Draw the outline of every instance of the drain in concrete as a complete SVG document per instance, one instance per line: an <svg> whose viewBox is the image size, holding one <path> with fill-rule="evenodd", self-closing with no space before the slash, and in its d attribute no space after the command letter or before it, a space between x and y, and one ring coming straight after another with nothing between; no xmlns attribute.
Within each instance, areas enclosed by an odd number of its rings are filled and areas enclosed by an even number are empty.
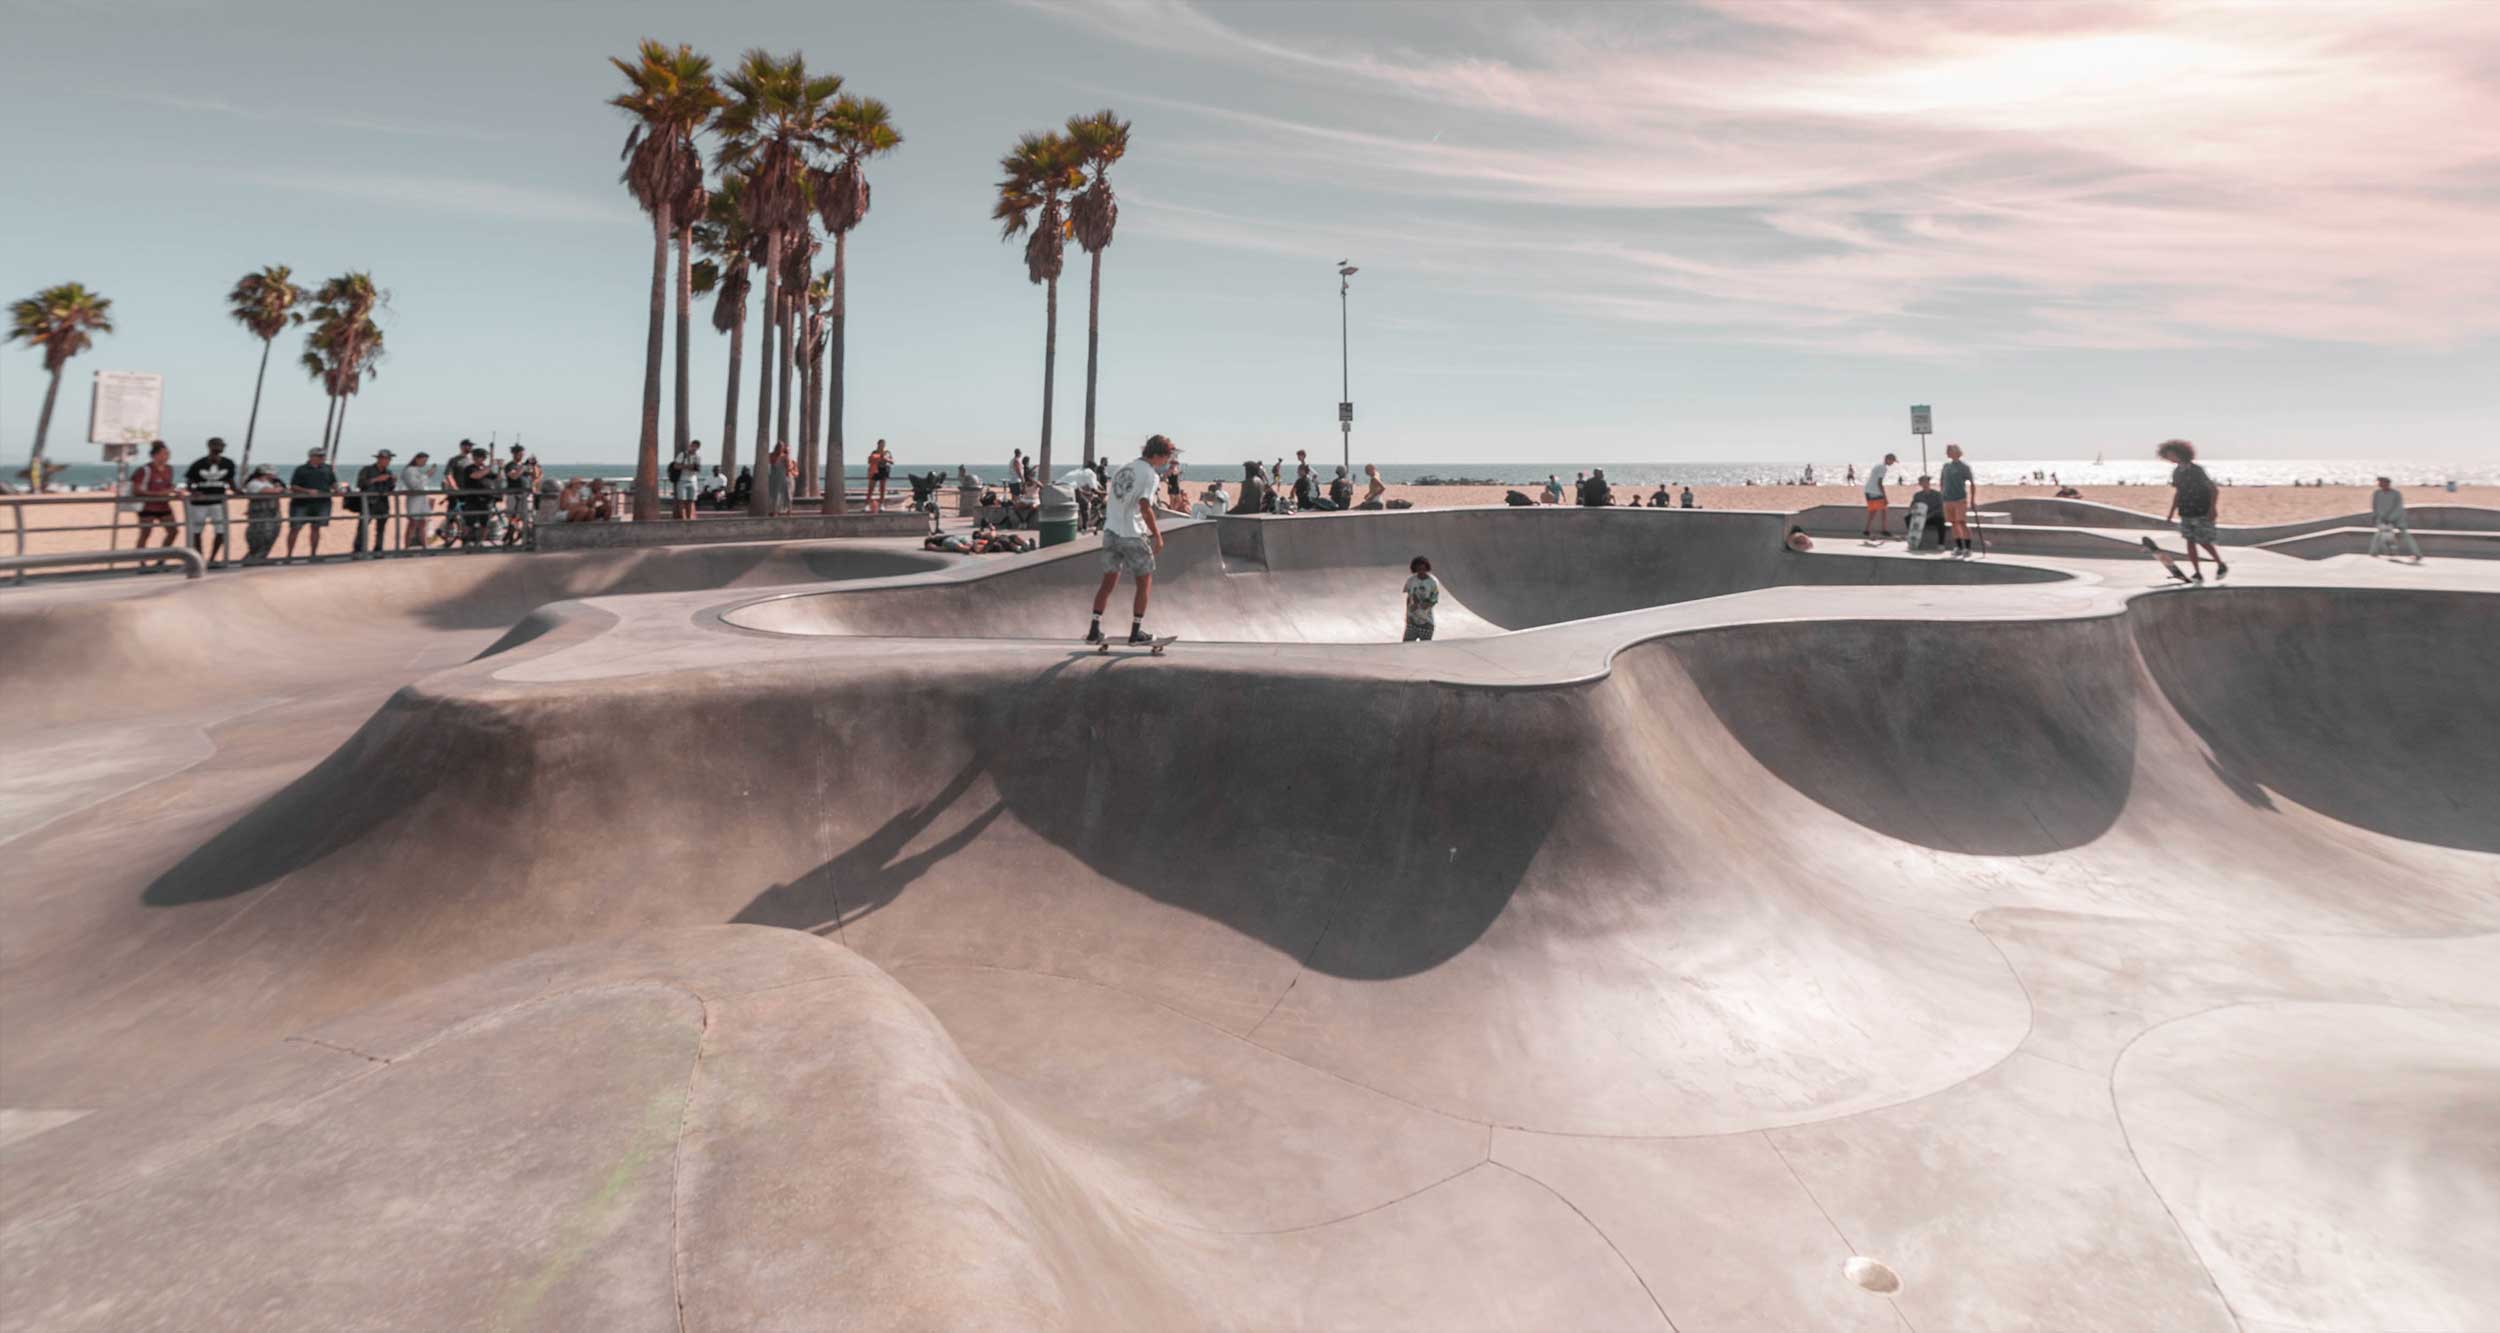
<svg viewBox="0 0 2500 1333"><path fill-rule="evenodd" d="M1877 1260L1861 1256L1853 1256L1844 1263L1843 1270L1846 1277L1861 1288L1880 1294L1896 1293L1902 1287L1899 1277L1889 1266Z"/></svg>

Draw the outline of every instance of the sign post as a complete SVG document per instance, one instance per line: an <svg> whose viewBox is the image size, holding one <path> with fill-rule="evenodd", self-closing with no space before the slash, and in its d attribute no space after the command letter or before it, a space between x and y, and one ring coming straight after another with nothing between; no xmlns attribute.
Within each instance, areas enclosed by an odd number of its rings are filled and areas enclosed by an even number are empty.
<svg viewBox="0 0 2500 1333"><path fill-rule="evenodd" d="M105 460L117 463L116 490L124 492L131 454L161 435L163 376L149 372L95 371L92 389L88 442L103 447Z"/></svg>
<svg viewBox="0 0 2500 1333"><path fill-rule="evenodd" d="M1928 474L1927 438L1932 432L1932 406L1923 404L1911 406L1911 427L1913 434L1920 438L1921 470L1922 475Z"/></svg>

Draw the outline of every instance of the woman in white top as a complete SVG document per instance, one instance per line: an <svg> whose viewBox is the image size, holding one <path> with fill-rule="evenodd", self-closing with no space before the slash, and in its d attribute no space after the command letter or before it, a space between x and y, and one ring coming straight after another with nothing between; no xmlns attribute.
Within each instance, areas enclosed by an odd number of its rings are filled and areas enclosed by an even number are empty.
<svg viewBox="0 0 2500 1333"><path fill-rule="evenodd" d="M430 454L419 450L399 472L399 486L406 500L407 529L403 539L403 549L423 551L435 501L431 493L440 489L440 467L429 465Z"/></svg>
<svg viewBox="0 0 2500 1333"><path fill-rule="evenodd" d="M1218 518L1229 511L1231 503L1222 481L1218 480L1207 487L1191 510L1190 515L1196 518Z"/></svg>

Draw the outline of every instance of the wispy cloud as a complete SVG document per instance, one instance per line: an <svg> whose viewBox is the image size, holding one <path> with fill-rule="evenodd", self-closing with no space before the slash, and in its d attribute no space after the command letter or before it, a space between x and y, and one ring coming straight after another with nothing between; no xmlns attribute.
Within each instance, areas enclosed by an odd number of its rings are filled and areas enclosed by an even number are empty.
<svg viewBox="0 0 2500 1333"><path fill-rule="evenodd" d="M1254 224L1214 186L1203 201L1163 179L1165 214L1188 239L1271 251L1301 243L1295 199L1317 194L1342 216L1350 181L1398 254L1614 320L1720 330L1782 344L1921 353L1952 345L2171 347L2285 338L2398 344L2451 342L2500 332L2500 3L2424 3L2292 7L2230 3L1837 4L1720 0L1670 11L1437 8L1425 27L1309 38L1274 11L1247 10L1236 24L1182 0L1124 0L1084 6L1034 2L1118 40L1260 75L1253 101L1163 103L1187 119L1191 159L1210 180L1270 180Z"/></svg>
<svg viewBox="0 0 2500 1333"><path fill-rule="evenodd" d="M465 217L537 222L598 223L630 219L634 214L621 200L605 200L539 187L502 184L461 177L354 171L273 171L253 174L246 179L260 186L333 196L393 207L445 212Z"/></svg>
<svg viewBox="0 0 2500 1333"><path fill-rule="evenodd" d="M208 114L258 122L283 123L318 128L403 137L443 139L484 142L506 138L505 134L482 127L444 122L405 121L330 110L248 105L223 98L148 92L125 93L125 100L193 114Z"/></svg>

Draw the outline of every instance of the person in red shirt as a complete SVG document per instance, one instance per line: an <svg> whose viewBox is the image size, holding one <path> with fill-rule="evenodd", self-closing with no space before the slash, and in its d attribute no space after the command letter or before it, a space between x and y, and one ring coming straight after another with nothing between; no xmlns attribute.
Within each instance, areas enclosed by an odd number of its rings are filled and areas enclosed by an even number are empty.
<svg viewBox="0 0 2500 1333"><path fill-rule="evenodd" d="M161 439L151 444L148 462L131 475L131 495L140 501L138 512L138 549L146 549L151 529L163 532L163 546L169 549L176 544L179 525L174 514L172 499L176 492L175 473L171 466L169 446Z"/></svg>

